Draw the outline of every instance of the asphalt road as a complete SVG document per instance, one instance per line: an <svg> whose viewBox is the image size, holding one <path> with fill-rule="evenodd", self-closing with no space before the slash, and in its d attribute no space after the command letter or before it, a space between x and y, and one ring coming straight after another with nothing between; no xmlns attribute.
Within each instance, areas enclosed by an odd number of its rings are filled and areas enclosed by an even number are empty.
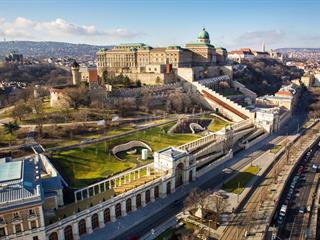
<svg viewBox="0 0 320 240"><path fill-rule="evenodd" d="M301 127L303 122L306 117L307 108L306 108L309 97L307 96L298 102L299 103L294 114L285 127L275 135L268 138L268 142L264 141L257 144L253 147L247 150L242 151L235 156L222 166L217 167L217 169L212 170L211 178L208 177L207 180L200 185L199 188L204 189L213 189L220 185L222 180L228 178L238 170L247 165L251 162L251 158L244 158L243 157L253 152L258 155L264 152L267 144L278 136L296 133L299 127ZM160 225L173 216L180 212L183 206L183 202L189 191L186 191L184 195L180 196L179 200L174 201L170 206L160 211L156 212L150 217L142 222L129 228L124 232L112 239L126 240L124 239L137 239L142 236L146 234L154 228ZM102 228L100 233L96 233L96 235L94 231L91 235L88 235L88 239L103 239L101 237L108 232L104 232ZM223 172L222 170L227 167L234 169L234 172ZM255 151L251 150L256 147ZM243 158L241 161L238 160L241 158Z"/></svg>
<svg viewBox="0 0 320 240"><path fill-rule="evenodd" d="M317 183L316 172L311 169L313 164L320 165L320 149L316 146L314 151L317 151L309 159L305 156L302 162L299 166L304 165L304 170L299 179L295 188L293 197L289 203L285 220L283 226L279 226L278 238L283 239L304 239L303 235L304 235L306 231L308 214L306 210L308 205L308 200L313 192L311 190L313 185ZM282 199L280 206L284 203L287 192L284 192ZM290 189L291 180L286 187L286 189ZM304 209L304 213L300 213L298 209ZM303 163L306 158L307 163ZM292 175L295 176L297 172Z"/></svg>
<svg viewBox="0 0 320 240"><path fill-rule="evenodd" d="M175 215L181 211L183 207L183 202L188 193L187 191L180 199L176 201L169 207L161 211L156 213L151 217L134 227L128 230L115 238L120 240L129 239L134 239L142 236L148 233L152 229L160 225L166 221L166 220ZM239 161L232 161L232 164L228 163L223 166L218 167L215 171L220 172L216 175L212 174L212 178L210 178L205 182L198 187L204 190L210 189L212 190L221 185L221 179L227 179L245 166L251 163L251 157L246 157ZM260 148L252 154L255 158L264 153L266 145L262 143ZM228 164L228 167L233 169L233 171L227 172L222 171L226 166ZM239 155L246 156L245 152L240 152ZM296 126L288 129L296 131ZM280 137L279 140L283 140Z"/></svg>

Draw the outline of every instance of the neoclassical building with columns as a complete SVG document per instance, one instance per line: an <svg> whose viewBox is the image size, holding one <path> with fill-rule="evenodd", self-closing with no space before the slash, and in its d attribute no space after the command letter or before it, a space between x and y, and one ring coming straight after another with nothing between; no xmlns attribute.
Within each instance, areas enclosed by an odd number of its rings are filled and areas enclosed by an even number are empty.
<svg viewBox="0 0 320 240"><path fill-rule="evenodd" d="M97 52L97 69L99 77L103 78L105 76L110 77L121 74L128 76L131 80L139 80L143 82L152 84L157 78L166 83L172 79L169 74L174 72L175 69L180 68L202 66L213 66L219 64L223 64L226 62L227 52L225 48L215 48L212 44L208 33L204 27L203 29L198 35L196 42L186 44L185 48L175 45L164 47L158 47L154 48L143 43L129 44L121 44L116 46L111 49L102 49Z"/></svg>
<svg viewBox="0 0 320 240"><path fill-rule="evenodd" d="M130 212L135 211L160 198L164 198L169 194L174 192L176 188L196 179L196 163L194 158L187 151L172 147L169 147L154 154L154 162L138 168L130 170L99 182L78 190L74 192L75 199L74 203L64 205L50 205L43 195L44 189L44 184L39 171L32 179L35 189L29 189L32 183L29 183L28 176L32 176L32 166L30 165L27 170L29 175L25 176L21 184L27 189L21 190L25 195L17 194L15 187L9 188L3 185L0 186L0 221L1 239L15 239L40 240L44 239L55 240L77 240L83 235L92 233L96 228L102 228L107 224L127 215ZM4 196L16 195L20 197L17 201L11 201L8 203ZM0 181L15 181L15 176L11 177L6 175L0 179ZM16 160L12 164L22 166L27 162ZM40 156L30 159L44 159L48 160L45 155L40 154ZM5 166L8 172L11 168L11 163ZM35 171L39 168L34 167ZM23 206L19 207L22 202ZM32 202L34 197L35 202Z"/></svg>

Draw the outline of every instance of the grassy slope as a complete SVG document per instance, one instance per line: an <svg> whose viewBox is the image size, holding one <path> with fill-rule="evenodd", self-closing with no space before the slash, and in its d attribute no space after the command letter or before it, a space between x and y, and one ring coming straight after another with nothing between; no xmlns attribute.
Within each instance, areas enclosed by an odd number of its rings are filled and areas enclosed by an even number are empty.
<svg viewBox="0 0 320 240"><path fill-rule="evenodd" d="M228 122L226 122L218 118L214 118L208 127L208 130L212 131L215 132L213 131L218 131L222 129L223 128L228 125Z"/></svg>
<svg viewBox="0 0 320 240"><path fill-rule="evenodd" d="M140 132L132 134L109 141L106 143L104 142L87 146L83 149L79 148L53 154L52 160L64 172L72 187L78 187L83 186L125 170L136 166L136 162L130 161L120 161L113 157L109 152L112 147L118 144L127 142L131 140L141 140L147 143L156 151L169 146L178 146L187 142L197 139L198 136L187 134L179 134L169 135L165 132L175 123L173 123L162 126L153 128Z"/></svg>
<svg viewBox="0 0 320 240"><path fill-rule="evenodd" d="M228 192L233 192L231 193L239 194L243 191L245 187L252 178L258 173L259 169L259 167L255 166L250 166L247 168L242 172L241 172L235 177L229 181L225 184L224 185L222 189Z"/></svg>

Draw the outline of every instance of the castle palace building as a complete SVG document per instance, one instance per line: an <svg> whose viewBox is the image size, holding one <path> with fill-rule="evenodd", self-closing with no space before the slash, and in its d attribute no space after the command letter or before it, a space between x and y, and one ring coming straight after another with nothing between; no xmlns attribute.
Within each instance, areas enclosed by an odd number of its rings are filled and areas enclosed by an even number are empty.
<svg viewBox="0 0 320 240"><path fill-rule="evenodd" d="M200 66L209 66L226 63L227 53L225 49L221 48L216 49L210 42L209 34L204 28L198 35L197 42L186 44L185 48L178 46L172 46L157 48L153 48L143 43L131 44L121 44L109 50L105 49L102 49L97 52L97 69L99 77L101 77L105 74L113 76L115 75L122 74L129 76L134 76L131 74L159 73L157 74L168 73L178 68L182 68Z"/></svg>

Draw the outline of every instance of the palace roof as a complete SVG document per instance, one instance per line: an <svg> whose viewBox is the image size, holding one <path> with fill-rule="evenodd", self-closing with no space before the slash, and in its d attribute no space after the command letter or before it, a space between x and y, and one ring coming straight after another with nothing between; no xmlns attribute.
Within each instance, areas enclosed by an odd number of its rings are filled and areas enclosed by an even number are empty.
<svg viewBox="0 0 320 240"><path fill-rule="evenodd" d="M41 200L40 181L40 168L38 160L36 157L31 157L26 159L17 161L1 161L0 164L0 210L3 208L7 208L12 206L23 205L27 203Z"/></svg>

